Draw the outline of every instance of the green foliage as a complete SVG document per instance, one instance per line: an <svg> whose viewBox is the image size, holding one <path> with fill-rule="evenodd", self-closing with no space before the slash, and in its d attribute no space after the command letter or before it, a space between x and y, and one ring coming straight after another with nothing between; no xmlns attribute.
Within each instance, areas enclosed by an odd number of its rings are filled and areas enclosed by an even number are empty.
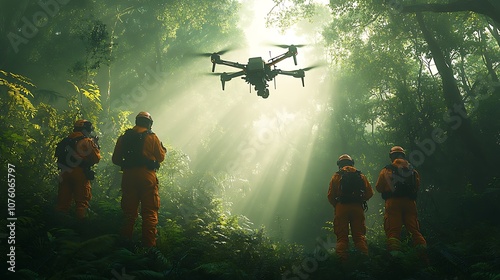
<svg viewBox="0 0 500 280"><path fill-rule="evenodd" d="M0 105L4 112L12 112L11 108L19 107L21 109L29 116L33 116L35 109L32 103L28 98L33 96L30 89L35 87L33 83L27 78L21 75L8 72L0 70L0 84L2 96L2 102ZM15 117L15 115L10 115L10 117ZM9 115L4 116L9 118ZM3 96L4 93L7 96Z"/></svg>
<svg viewBox="0 0 500 280"><path fill-rule="evenodd" d="M279 27L282 31L295 24L298 20L303 19L309 19L313 17L319 6L312 1L298 0L273 0L274 4L273 8L268 12L267 20L266 25L270 26L275 25Z"/></svg>
<svg viewBox="0 0 500 280"><path fill-rule="evenodd" d="M94 112L98 112L102 110L102 108L100 100L100 91L98 87L95 83L90 83L86 85L89 88L80 88L74 83L70 81L68 81L69 83L73 85L77 93L81 96L80 100L84 99L81 97L84 97L89 101L91 106L96 107L94 108L96 109L92 108Z"/></svg>
<svg viewBox="0 0 500 280"><path fill-rule="evenodd" d="M232 197L244 195L249 183L231 174L209 170L192 170L189 155L166 143L169 153L158 174L162 204L159 215L157 250L145 250L138 242L141 225L138 220L133 243L122 243L117 234L121 225L119 169L110 160L116 138L132 125L129 120L138 103L145 107L154 97L142 102L129 101L139 83L160 83L165 73L188 71L184 58L187 44L196 49L217 49L226 42L224 36L241 42L235 18L240 4L236 1L124 1L112 4L96 1L70 1L22 50L20 56L7 56L5 69L14 69L27 61L34 66L24 70L38 82L21 75L0 69L0 146L2 179L8 162L14 164L18 175L16 200L18 204L16 238L20 246L16 247L17 262L24 266L16 275L26 279L108 279L125 274L140 279L283 279L283 274L315 261L318 267L306 275L312 279L426 279L452 277L467 279L500 279L499 254L500 250L498 216L498 175L483 192L478 192L470 183L469 165L455 156L463 148L444 116L447 110L439 75L433 67L433 60L414 15L397 13L374 1L331 1L332 21L323 33L331 55L335 87L327 105L320 104L332 121L322 125L317 135L322 145L311 147L315 152L311 160L331 161L328 155L332 147L354 152L357 162L367 167L367 175L374 179L387 160L387 148L393 144L402 144L409 150L418 150L418 140L428 139L435 128L441 128L449 139L419 166L426 190L418 201L428 233L430 266L422 267L419 248L412 248L410 236L404 234L402 254L391 256L385 251L385 236L380 212L367 214L367 220L378 222L369 225L367 235L371 255L368 261L354 251L348 263L342 263L332 252L332 248L322 248L325 258L319 260L317 252L307 253L301 245L270 238L264 228L256 228L247 217L231 213ZM499 103L498 84L498 40L489 22L475 15L465 14L426 15L425 19L455 72L456 80L471 122L476 127L482 143L493 154L498 154L500 119L495 117ZM53 150L57 142L71 131L73 122L80 118L91 119L101 137L101 161L95 168L98 177L92 182L93 194L88 221L78 223L70 217L56 215L53 210L58 180ZM277 5L270 13L269 23L279 22L280 27L293 23L296 17L310 17L317 8L311 1L273 1ZM45 103L36 97L48 91L35 91L36 84L50 85L50 90L63 92L64 104ZM436 213L443 208L451 212L457 222L444 224L447 215ZM39 11L38 3L25 4L27 13ZM191 76L172 82L173 87L185 83ZM143 73L154 64L156 73ZM101 89L107 83L107 96L103 97ZM330 222L327 237L333 240ZM9 17L25 16L21 11ZM0 223L5 229L7 220Z"/></svg>

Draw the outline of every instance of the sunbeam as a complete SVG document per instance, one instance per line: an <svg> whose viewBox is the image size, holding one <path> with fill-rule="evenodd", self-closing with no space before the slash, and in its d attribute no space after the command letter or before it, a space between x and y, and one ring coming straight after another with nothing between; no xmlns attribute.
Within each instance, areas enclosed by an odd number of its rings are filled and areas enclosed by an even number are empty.
<svg viewBox="0 0 500 280"><path fill-rule="evenodd" d="M327 103L329 86L323 82L326 69L319 67L306 72L304 88L300 79L279 75L269 83L270 96L266 99L259 97L253 88L237 77L226 83L225 90L221 89L219 76L194 75L190 83L178 90L168 83L160 83L153 91L154 96L175 92L167 101L151 100L149 104L151 112L155 118L154 130L160 137L189 156L192 169L214 174L228 174L237 180L233 182L245 182L243 191L228 199L232 202L232 213L247 216L258 227L263 224L276 238L289 238L301 222L296 220L302 195L312 187L305 181L319 124L324 123L325 111L318 108ZM280 55L288 50L275 45L304 44L297 52L298 65L294 65L292 57L279 62L276 67L283 70L294 70L308 67L324 60L324 51L316 45L307 43L311 38L296 35L292 30L282 33L265 25L266 8L273 3L268 0L264 6L251 4L241 11L248 25L244 30L247 41L246 47L226 52L220 56L226 60L247 64L249 57L261 57L266 62L270 56ZM194 66L200 72L210 73L212 64L209 57L196 58ZM217 65L215 72L231 72L235 69L225 65ZM321 191L326 192L326 185Z"/></svg>

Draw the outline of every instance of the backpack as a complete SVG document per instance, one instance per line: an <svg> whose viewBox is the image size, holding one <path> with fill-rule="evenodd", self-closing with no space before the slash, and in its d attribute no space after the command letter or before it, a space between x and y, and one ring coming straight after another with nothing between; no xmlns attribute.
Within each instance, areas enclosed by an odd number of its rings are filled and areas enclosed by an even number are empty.
<svg viewBox="0 0 500 280"><path fill-rule="evenodd" d="M391 182L392 182L391 187L393 187L392 193L385 195L391 197L406 197L412 199L416 199L417 195L417 188L415 170L411 167L403 167L399 168L391 164L386 166L387 169L391 170L392 174Z"/></svg>
<svg viewBox="0 0 500 280"><path fill-rule="evenodd" d="M63 169L63 167L67 167L71 168L76 167L81 165L81 159L75 157L76 153L76 144L87 136L78 136L80 137L73 138L67 137L62 140L57 144L55 152L55 156L57 159L59 169Z"/></svg>
<svg viewBox="0 0 500 280"><path fill-rule="evenodd" d="M123 170L124 169L136 167L145 166L150 170L154 170L159 168L159 164L155 161L150 160L144 157L143 152L144 143L145 139L148 134L153 134L152 130L148 130L142 133L137 133L132 129L128 129L123 136L122 140L123 154L123 161L121 166Z"/></svg>
<svg viewBox="0 0 500 280"><path fill-rule="evenodd" d="M357 170L354 172L348 172L344 170L341 170L337 172L341 177L340 182L340 193L339 202L344 203L351 203L364 202L363 196L365 189L365 183L363 179L359 170Z"/></svg>

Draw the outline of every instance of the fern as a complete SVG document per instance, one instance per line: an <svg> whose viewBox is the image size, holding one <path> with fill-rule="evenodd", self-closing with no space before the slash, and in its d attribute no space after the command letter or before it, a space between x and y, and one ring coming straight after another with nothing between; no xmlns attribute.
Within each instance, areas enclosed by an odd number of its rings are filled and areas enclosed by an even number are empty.
<svg viewBox="0 0 500 280"><path fill-rule="evenodd" d="M20 270L15 272L17 277L20 279L30 280L33 279L40 279L39 276L39 274L31 270L27 269L20 269Z"/></svg>
<svg viewBox="0 0 500 280"><path fill-rule="evenodd" d="M157 272L150 270L138 270L140 271L127 272L127 274L132 275L136 278L133 278L139 280L143 279L146 280L165 279L165 275L163 273Z"/></svg>
<svg viewBox="0 0 500 280"><path fill-rule="evenodd" d="M80 244L79 248L77 249L82 250L83 250L96 254L109 252L115 244L118 236L113 234L109 234L107 235L103 235L86 241Z"/></svg>
<svg viewBox="0 0 500 280"><path fill-rule="evenodd" d="M36 87L30 80L30 79L21 75L8 72L1 70L0 69L0 73L3 77L0 76L0 90L3 85L7 88L6 92L7 92L10 99L8 111L12 112L16 106L20 106L30 117L33 117L36 110L32 103L29 99L29 97L34 97L29 87Z"/></svg>
<svg viewBox="0 0 500 280"><path fill-rule="evenodd" d="M85 85L87 87L79 87L73 82L68 80L69 83L72 84L76 92L80 94L82 96L86 97L92 105L94 105L97 110L98 111L102 111L102 107L100 99L100 90L98 86L94 83L89 83Z"/></svg>
<svg viewBox="0 0 500 280"><path fill-rule="evenodd" d="M78 275L73 275L66 279L71 280L109 280L109 278L104 277L100 276L85 274L80 274Z"/></svg>

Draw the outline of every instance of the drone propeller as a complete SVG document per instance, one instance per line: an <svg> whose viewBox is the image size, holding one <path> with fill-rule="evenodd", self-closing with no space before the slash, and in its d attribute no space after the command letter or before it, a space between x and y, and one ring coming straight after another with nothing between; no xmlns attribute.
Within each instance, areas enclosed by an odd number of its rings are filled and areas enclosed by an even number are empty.
<svg viewBox="0 0 500 280"><path fill-rule="evenodd" d="M297 76L301 78L302 85L303 87L305 86L304 75L305 77L305 72L310 70L316 68L323 66L323 64L317 64L304 68L297 70Z"/></svg>
<svg viewBox="0 0 500 280"><path fill-rule="evenodd" d="M205 73L205 75L218 76L220 77L220 79L222 86L222 90L226 89L225 88L225 84L226 82L231 80L236 77L244 75L245 73L244 71L241 71L237 72L230 72L216 73L218 72Z"/></svg>
<svg viewBox="0 0 500 280"><path fill-rule="evenodd" d="M279 45L273 45L281 48L285 48L288 49L288 54L293 57L294 64L297 65L297 60L296 56L298 52L297 53L297 48L304 47L302 46L307 46L303 44L293 45L295 44L289 45L281 45L277 44Z"/></svg>
<svg viewBox="0 0 500 280"><path fill-rule="evenodd" d="M302 82L302 85L305 86L304 78L305 76L305 72L310 70L316 68L320 67L324 65L323 63L317 63L319 64L312 65L308 67L300 69L288 71L284 70L279 70L278 68L278 74L281 74L294 77L296 78L300 78Z"/></svg>
<svg viewBox="0 0 500 280"><path fill-rule="evenodd" d="M303 47L308 45L302 44L296 44L298 45L293 44L289 45L281 44L272 44L270 45L274 46L287 49L291 47L299 47L297 48Z"/></svg>
<svg viewBox="0 0 500 280"><path fill-rule="evenodd" d="M231 79L229 78L228 80L228 75L234 74L232 73L225 73L227 72L220 73L216 72L212 72L210 73L205 73L205 75L215 76L219 76L222 86L222 90L226 89L225 88L225 82Z"/></svg>
<svg viewBox="0 0 500 280"><path fill-rule="evenodd" d="M312 70L312 69L320 67L322 65L312 65L314 66L305 67L307 68L303 68L300 70L307 71Z"/></svg>
<svg viewBox="0 0 500 280"><path fill-rule="evenodd" d="M224 73L218 72L211 72L207 73L201 73L204 75L215 76L219 76L223 74Z"/></svg>
<svg viewBox="0 0 500 280"><path fill-rule="evenodd" d="M308 71L313 69L322 67L327 66L327 63L325 62L318 62L314 64L309 66L310 67L303 68L299 70L301 70Z"/></svg>
<svg viewBox="0 0 500 280"><path fill-rule="evenodd" d="M226 53L235 49L236 48L227 48L216 52L208 53L209 52L203 53L194 53L195 56L212 57L210 56L215 55L222 55Z"/></svg>

